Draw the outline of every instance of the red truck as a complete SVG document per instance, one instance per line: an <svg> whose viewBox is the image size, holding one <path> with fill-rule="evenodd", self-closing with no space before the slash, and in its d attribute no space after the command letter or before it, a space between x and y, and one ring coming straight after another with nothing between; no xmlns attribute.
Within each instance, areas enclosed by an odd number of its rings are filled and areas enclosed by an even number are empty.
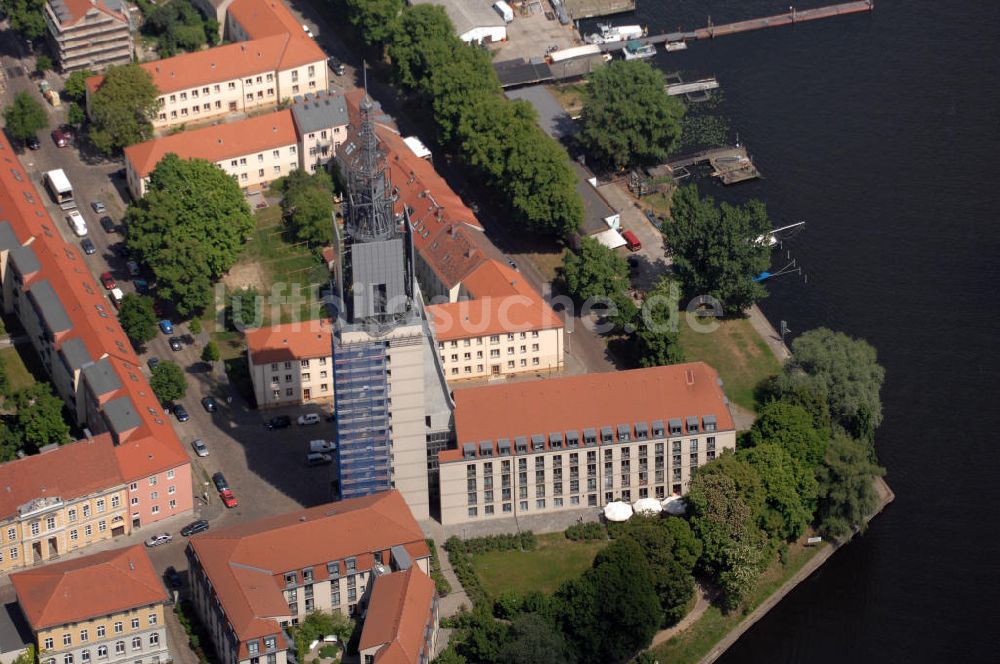
<svg viewBox="0 0 1000 664"><path fill-rule="evenodd" d="M630 251L635 252L641 249L641 243L631 230L625 230L622 234L623 239L626 241L626 246Z"/></svg>

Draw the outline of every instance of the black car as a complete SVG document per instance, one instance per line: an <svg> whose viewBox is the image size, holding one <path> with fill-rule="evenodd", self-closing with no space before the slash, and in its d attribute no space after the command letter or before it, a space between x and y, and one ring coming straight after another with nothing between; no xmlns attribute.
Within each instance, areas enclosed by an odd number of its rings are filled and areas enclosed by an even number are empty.
<svg viewBox="0 0 1000 664"><path fill-rule="evenodd" d="M92 255L96 253L96 248L92 241L88 238L81 239L81 247L86 255Z"/></svg>
<svg viewBox="0 0 1000 664"><path fill-rule="evenodd" d="M276 416L267 422L265 426L268 430L283 429L289 427L291 424L291 418L288 416Z"/></svg>
<svg viewBox="0 0 1000 664"><path fill-rule="evenodd" d="M181 535L187 537L205 531L209 529L209 524L207 520L202 519L191 523L180 530Z"/></svg>
<svg viewBox="0 0 1000 664"><path fill-rule="evenodd" d="M346 69L344 64L335 58L332 57L328 59L328 63L331 70L338 76L342 76L346 73Z"/></svg>
<svg viewBox="0 0 1000 664"><path fill-rule="evenodd" d="M151 371L155 370L156 366L158 366L159 362L160 362L159 358L155 357L150 357L147 361L147 365Z"/></svg>
<svg viewBox="0 0 1000 664"><path fill-rule="evenodd" d="M212 413L216 411L217 407L216 402L212 396L207 396L201 399L201 403L203 407L207 412Z"/></svg>
<svg viewBox="0 0 1000 664"><path fill-rule="evenodd" d="M169 566L165 572L165 578L170 587L176 589L180 588L183 584L183 577L173 566Z"/></svg>
<svg viewBox="0 0 1000 664"><path fill-rule="evenodd" d="M180 338L176 337L169 337L169 344L172 351L177 352L182 350L182 343Z"/></svg>
<svg viewBox="0 0 1000 664"><path fill-rule="evenodd" d="M40 142L37 137L34 136L27 138L26 143L27 147L32 150L40 150L41 146Z"/></svg>
<svg viewBox="0 0 1000 664"><path fill-rule="evenodd" d="M179 422L187 422L191 417L182 404L176 404L173 408L173 413Z"/></svg>
<svg viewBox="0 0 1000 664"><path fill-rule="evenodd" d="M113 220L110 216L102 216L99 221L102 228L106 233L114 233L117 229L115 224Z"/></svg>
<svg viewBox="0 0 1000 664"><path fill-rule="evenodd" d="M215 485L216 489L220 492L230 487L224 476L221 472L217 472L212 476L212 480Z"/></svg>

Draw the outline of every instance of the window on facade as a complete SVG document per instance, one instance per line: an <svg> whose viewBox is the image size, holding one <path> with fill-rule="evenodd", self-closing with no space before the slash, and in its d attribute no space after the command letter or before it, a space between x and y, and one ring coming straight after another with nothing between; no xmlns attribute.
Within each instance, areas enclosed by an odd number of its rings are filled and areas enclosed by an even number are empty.
<svg viewBox="0 0 1000 664"><path fill-rule="evenodd" d="M114 632L117 633L122 633L124 630L124 623L121 621L116 621L114 624Z"/></svg>
<svg viewBox="0 0 1000 664"><path fill-rule="evenodd" d="M85 650L81 651L81 661L84 663L90 662L91 658L90 651L88 650Z"/></svg>
<svg viewBox="0 0 1000 664"><path fill-rule="evenodd" d="M99 625L96 629L96 635L99 639L104 637L106 633L106 629L104 625Z"/></svg>
<svg viewBox="0 0 1000 664"><path fill-rule="evenodd" d="M120 506L121 500L120 496L116 495L111 497L111 507L113 508L117 508Z"/></svg>
<svg viewBox="0 0 1000 664"><path fill-rule="evenodd" d="M159 634L155 632L149 635L149 646L155 646L159 644Z"/></svg>
<svg viewBox="0 0 1000 664"><path fill-rule="evenodd" d="M130 624L132 629L138 629L140 625L140 619L136 617L131 619Z"/></svg>
<svg viewBox="0 0 1000 664"><path fill-rule="evenodd" d="M97 656L100 658L108 658L108 647L103 645L98 647L97 652Z"/></svg>
<svg viewBox="0 0 1000 664"><path fill-rule="evenodd" d="M35 536L40 533L40 525L37 521L31 523L30 528L31 535Z"/></svg>
<svg viewBox="0 0 1000 664"><path fill-rule="evenodd" d="M117 641L115 644L115 655L123 655L125 652L125 641Z"/></svg>
<svg viewBox="0 0 1000 664"><path fill-rule="evenodd" d="M131 642L131 646L133 650L142 650L142 641L140 636L133 637Z"/></svg>
<svg viewBox="0 0 1000 664"><path fill-rule="evenodd" d="M51 650L54 646L54 639L50 637L46 637L43 641L43 649L47 650Z"/></svg>

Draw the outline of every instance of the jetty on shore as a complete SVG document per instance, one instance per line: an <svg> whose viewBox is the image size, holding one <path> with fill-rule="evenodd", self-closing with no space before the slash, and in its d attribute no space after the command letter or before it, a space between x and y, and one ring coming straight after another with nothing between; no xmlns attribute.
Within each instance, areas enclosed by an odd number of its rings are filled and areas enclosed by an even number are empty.
<svg viewBox="0 0 1000 664"><path fill-rule="evenodd" d="M717 177L726 185L733 184L754 179L761 177L760 173L752 161L745 146L739 145L712 148L681 156L666 162L665 166L676 179L688 176L686 169L699 163L708 162L713 170L712 176Z"/></svg>
<svg viewBox="0 0 1000 664"><path fill-rule="evenodd" d="M689 102L699 102L706 101L710 98L709 91L717 89L721 86L718 81L714 76L705 78L690 82L684 82L679 74L672 74L665 77L666 82L664 86L666 93L670 96L684 96Z"/></svg>
<svg viewBox="0 0 1000 664"><path fill-rule="evenodd" d="M633 12L636 7L636 0L564 0L564 5L570 18L575 21L581 19L606 16L621 13Z"/></svg>

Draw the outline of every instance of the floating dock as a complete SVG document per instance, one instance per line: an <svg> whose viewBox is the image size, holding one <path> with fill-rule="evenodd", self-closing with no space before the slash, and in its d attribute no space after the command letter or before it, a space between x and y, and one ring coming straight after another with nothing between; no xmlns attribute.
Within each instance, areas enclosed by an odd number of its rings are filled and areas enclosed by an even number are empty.
<svg viewBox="0 0 1000 664"><path fill-rule="evenodd" d="M718 178L727 185L759 178L760 174L749 156L745 147L738 145L709 149L678 157L667 162L666 166L674 173L685 170L689 167L699 163L708 162L713 170L712 176Z"/></svg>
<svg viewBox="0 0 1000 664"><path fill-rule="evenodd" d="M692 95L693 93L706 92L710 90L718 89L720 85L715 77L711 77L691 82L666 83L664 87L669 96Z"/></svg>
<svg viewBox="0 0 1000 664"><path fill-rule="evenodd" d="M636 11L636 0L562 0L565 8L570 18L574 21L587 18L599 17Z"/></svg>

